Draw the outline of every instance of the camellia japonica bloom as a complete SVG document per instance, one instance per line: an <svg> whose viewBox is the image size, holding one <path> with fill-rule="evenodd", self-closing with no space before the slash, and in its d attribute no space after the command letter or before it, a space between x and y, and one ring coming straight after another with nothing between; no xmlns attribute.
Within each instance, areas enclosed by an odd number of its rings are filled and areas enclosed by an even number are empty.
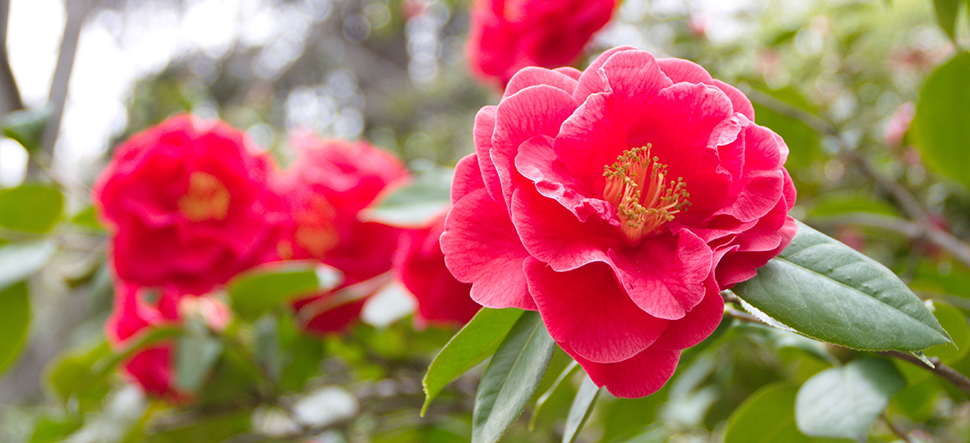
<svg viewBox="0 0 970 443"><path fill-rule="evenodd" d="M604 27L609 21L616 4L616 0L476 0L471 15L471 27L466 49L473 72L486 79L496 79L504 86L519 69L529 66L554 67L568 65L574 61L595 32Z"/></svg>
<svg viewBox="0 0 970 443"><path fill-rule="evenodd" d="M789 151L780 136L754 123L753 107L739 90L711 78L703 68L683 59L655 59L650 53L626 47L607 51L582 72L567 67L554 70L527 67L513 77L498 105L483 108L475 118L475 153L458 162L452 189L453 205L440 241L448 267L459 280L473 284L471 298L490 308L515 307L538 311L553 339L583 366L592 381L620 397L641 397L658 390L673 374L682 349L698 344L715 329L723 315L723 301L718 291L755 276L756 270L786 247L797 230L787 213L795 203L795 190L783 164Z"/></svg>
<svg viewBox="0 0 970 443"><path fill-rule="evenodd" d="M395 257L394 266L396 276L417 301L417 311L414 319L419 328L429 323L465 325L482 307L470 298L471 285L456 280L446 267L439 240L444 228L445 215L443 214L431 221L427 227L416 229L407 229L402 232L399 248Z"/></svg>
<svg viewBox="0 0 970 443"><path fill-rule="evenodd" d="M200 120L188 115L180 115L131 137L116 149L111 160L94 184L93 201L112 233L111 246L112 260L117 276L124 281L146 287L171 286L185 292L202 294L227 281L239 272L269 259L276 251L279 224L282 220L279 197L270 190L267 177L274 167L270 157L254 150L244 133L221 122Z"/></svg>
<svg viewBox="0 0 970 443"><path fill-rule="evenodd" d="M316 259L342 272L344 276L343 283L335 291L391 271L393 258L401 229L374 222L360 221L358 213L372 203L379 194L391 185L408 179L408 172L396 156L364 142L353 143L335 139L321 139L309 133L298 133L292 137L291 143L300 153L292 166L279 177L275 186L288 202L290 220L283 232L280 257L284 259ZM320 333L340 331L357 319L363 304L362 300L339 306L312 318L307 325L308 330ZM329 297L330 292L298 301L295 306L300 310L309 303Z"/></svg>

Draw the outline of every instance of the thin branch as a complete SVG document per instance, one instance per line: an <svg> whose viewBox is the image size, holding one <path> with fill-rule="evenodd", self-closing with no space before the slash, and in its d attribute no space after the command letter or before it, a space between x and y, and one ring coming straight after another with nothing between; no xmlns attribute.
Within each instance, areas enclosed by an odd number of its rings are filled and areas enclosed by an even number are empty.
<svg viewBox="0 0 970 443"><path fill-rule="evenodd" d="M909 437L908 433L890 420L888 416L885 412L880 413L880 417L887 426L891 429L893 433L906 443L912 443L912 441Z"/></svg>
<svg viewBox="0 0 970 443"><path fill-rule="evenodd" d="M970 395L970 379L948 366L944 364L936 357L929 357L928 359L935 367L930 367L916 357L907 353L893 350L894 351L883 351L881 354L904 360L923 369L931 372L949 382L959 389Z"/></svg>

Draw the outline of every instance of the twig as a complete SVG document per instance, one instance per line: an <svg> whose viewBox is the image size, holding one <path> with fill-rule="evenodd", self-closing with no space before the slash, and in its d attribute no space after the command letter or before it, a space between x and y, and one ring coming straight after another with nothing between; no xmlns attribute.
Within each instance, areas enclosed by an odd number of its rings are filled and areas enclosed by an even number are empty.
<svg viewBox="0 0 970 443"><path fill-rule="evenodd" d="M899 427L891 421L886 413L882 412L880 415L880 417L883 421L892 431L896 435L902 440L907 443L913 443L906 431Z"/></svg>
<svg viewBox="0 0 970 443"><path fill-rule="evenodd" d="M0 97L4 97L0 102L0 118L5 117L8 113L23 109L24 106L14 77L7 57L6 44L7 29L9 14L9 0L0 0L0 92Z"/></svg>
<svg viewBox="0 0 970 443"><path fill-rule="evenodd" d="M929 371L949 382L959 389L970 394L970 379L948 366L944 364L936 357L929 357L928 359L935 367L931 368L915 356L899 351L892 350L890 351L882 351L881 354L903 360Z"/></svg>

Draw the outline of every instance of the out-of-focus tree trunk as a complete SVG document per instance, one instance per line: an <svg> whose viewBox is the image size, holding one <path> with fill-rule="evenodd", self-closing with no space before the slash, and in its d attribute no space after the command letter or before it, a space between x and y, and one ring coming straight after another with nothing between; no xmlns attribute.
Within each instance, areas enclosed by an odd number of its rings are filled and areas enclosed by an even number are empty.
<svg viewBox="0 0 970 443"><path fill-rule="evenodd" d="M39 155L43 156L47 162L52 161L68 94L70 80L78 45L81 30L90 9L89 0L65 0L66 16L66 23L55 70L49 95L48 102L52 112L45 128L41 143ZM28 167L28 176L36 176L38 171L36 158Z"/></svg>
<svg viewBox="0 0 970 443"><path fill-rule="evenodd" d="M11 112L23 109L23 104L8 60L6 46L7 27L9 14L9 0L0 0L0 121Z"/></svg>

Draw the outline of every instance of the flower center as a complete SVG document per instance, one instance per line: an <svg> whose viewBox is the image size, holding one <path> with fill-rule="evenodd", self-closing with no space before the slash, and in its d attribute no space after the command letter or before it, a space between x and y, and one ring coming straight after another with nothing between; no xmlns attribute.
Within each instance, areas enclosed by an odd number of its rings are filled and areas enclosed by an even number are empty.
<svg viewBox="0 0 970 443"><path fill-rule="evenodd" d="M296 213L296 220L298 225L294 234L294 240L315 258L323 258L326 252L337 246L340 240L334 221L336 217L336 210L323 196L315 195L310 198L306 207Z"/></svg>
<svg viewBox="0 0 970 443"><path fill-rule="evenodd" d="M194 222L209 220L221 220L225 218L228 212L230 197L229 191L219 179L205 172L195 171L190 175L188 190L184 196L178 200L178 208L187 219Z"/></svg>
<svg viewBox="0 0 970 443"><path fill-rule="evenodd" d="M614 205L621 223L621 229L629 243L634 244L658 230L662 225L674 219L675 215L685 210L691 204L688 200L690 196L682 177L667 181L667 166L660 163L658 157L650 157L651 144L647 146L626 150L619 156L614 164L604 167L604 175L606 182L604 188L604 199Z"/></svg>

